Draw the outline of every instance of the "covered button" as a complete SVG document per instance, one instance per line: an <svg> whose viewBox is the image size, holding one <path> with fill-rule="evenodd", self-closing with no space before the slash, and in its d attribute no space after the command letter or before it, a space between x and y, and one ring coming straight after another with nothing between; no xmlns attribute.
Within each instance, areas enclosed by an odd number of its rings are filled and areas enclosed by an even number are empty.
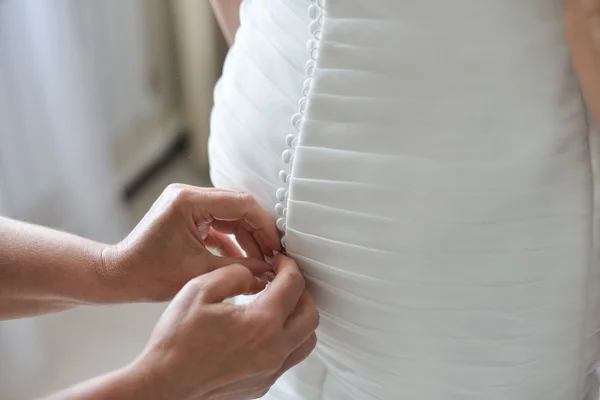
<svg viewBox="0 0 600 400"><path fill-rule="evenodd" d="M315 19L318 17L320 11L318 6L315 4L311 4L308 9L308 13L310 18Z"/></svg>
<svg viewBox="0 0 600 400"><path fill-rule="evenodd" d="M305 69L308 75L311 76L312 76L314 69L315 65L315 61L311 59L307 61L305 65Z"/></svg>
<svg viewBox="0 0 600 400"><path fill-rule="evenodd" d="M285 208L283 204L281 203L277 203L275 207L275 210L276 214L280 216L284 216L284 212Z"/></svg>
<svg viewBox="0 0 600 400"><path fill-rule="evenodd" d="M306 44L306 48L309 53L315 48L316 48L316 43L311 39L309 39Z"/></svg>
<svg viewBox="0 0 600 400"><path fill-rule="evenodd" d="M303 94L307 97L312 83L312 79L310 78L309 78L305 80L303 86Z"/></svg>
<svg viewBox="0 0 600 400"><path fill-rule="evenodd" d="M297 113L292 116L291 121L292 125L296 127L297 129L299 126L300 121L301 123L302 118L302 114L298 113Z"/></svg>
<svg viewBox="0 0 600 400"><path fill-rule="evenodd" d="M321 25L319 21L320 20L315 20L310 23L309 28L310 32L314 35L315 33L321 29Z"/></svg>
<svg viewBox="0 0 600 400"><path fill-rule="evenodd" d="M276 225L278 229L282 231L285 230L286 222L285 218L280 218L276 221Z"/></svg>
<svg viewBox="0 0 600 400"><path fill-rule="evenodd" d="M288 183L288 175L286 171L285 170L281 170L279 173L279 177L282 182L284 183Z"/></svg>
<svg viewBox="0 0 600 400"><path fill-rule="evenodd" d="M297 138L296 137L294 134L289 134L288 136L287 134L285 141L286 141L286 145L291 148L292 146L293 141Z"/></svg>
<svg viewBox="0 0 600 400"><path fill-rule="evenodd" d="M285 188L279 188L276 192L276 197L278 201L283 202L286 200L287 196L287 192Z"/></svg>
<svg viewBox="0 0 600 400"><path fill-rule="evenodd" d="M299 107L300 107L300 111L303 115L305 113L306 107L306 102L302 103Z"/></svg>
<svg viewBox="0 0 600 400"><path fill-rule="evenodd" d="M293 157L293 152L290 150L285 150L282 154L282 160L287 164L291 162Z"/></svg>

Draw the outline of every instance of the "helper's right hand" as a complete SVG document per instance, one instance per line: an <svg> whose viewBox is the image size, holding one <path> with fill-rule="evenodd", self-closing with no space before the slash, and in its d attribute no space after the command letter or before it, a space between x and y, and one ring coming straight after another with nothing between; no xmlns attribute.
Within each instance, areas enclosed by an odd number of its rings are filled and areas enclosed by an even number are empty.
<svg viewBox="0 0 600 400"><path fill-rule="evenodd" d="M276 255L273 265L276 276L267 288L252 303L243 305L223 303L225 299L241 294L256 293L263 287L248 269L240 265L226 266L191 280L175 297L159 321L144 352L132 365L152 387L153 398L168 399L236 400L261 398L283 373L306 358L313 350L317 341L315 333L319 319L318 313L312 298L305 289L305 281L293 260L282 255Z"/></svg>

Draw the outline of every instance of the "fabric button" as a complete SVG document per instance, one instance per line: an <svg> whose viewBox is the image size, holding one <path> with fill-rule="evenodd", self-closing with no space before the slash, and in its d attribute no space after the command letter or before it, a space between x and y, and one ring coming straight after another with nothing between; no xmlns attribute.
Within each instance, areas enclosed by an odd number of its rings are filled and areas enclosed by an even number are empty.
<svg viewBox="0 0 600 400"><path fill-rule="evenodd" d="M306 103L304 103L300 105L300 111L303 115L305 113L306 107Z"/></svg>
<svg viewBox="0 0 600 400"><path fill-rule="evenodd" d="M318 53L318 49L319 48L315 47L310 51L310 57L314 60L318 59L317 58Z"/></svg>
<svg viewBox="0 0 600 400"><path fill-rule="evenodd" d="M275 207L275 211L277 215L281 216L285 216L284 211L286 210L283 204L281 203L277 203Z"/></svg>
<svg viewBox="0 0 600 400"><path fill-rule="evenodd" d="M281 170L279 173L279 177L282 182L284 183L288 183L288 175L286 171L285 170Z"/></svg>
<svg viewBox="0 0 600 400"><path fill-rule="evenodd" d="M316 46L315 42L311 39L309 39L306 44L306 48L309 53L313 50Z"/></svg>
<svg viewBox="0 0 600 400"><path fill-rule="evenodd" d="M313 20L309 25L309 27L310 33L314 35L315 33L321 29L321 26L318 20Z"/></svg>
<svg viewBox="0 0 600 400"><path fill-rule="evenodd" d="M299 100L298 105L301 114L304 114L306 108L307 102L307 98L305 97L303 97Z"/></svg>
<svg viewBox="0 0 600 400"><path fill-rule="evenodd" d="M287 192L285 188L279 188L276 193L276 197L278 201L283 202L286 200L287 196Z"/></svg>
<svg viewBox="0 0 600 400"><path fill-rule="evenodd" d="M291 121L292 125L298 128L298 125L302 119L302 115L299 113L297 113L292 116Z"/></svg>
<svg viewBox="0 0 600 400"><path fill-rule="evenodd" d="M308 14L310 18L314 19L318 18L319 13L320 11L319 7L315 4L311 4L308 9Z"/></svg>
<svg viewBox="0 0 600 400"><path fill-rule="evenodd" d="M282 247L284 247L285 249L286 245L286 235L283 235L281 239L281 243Z"/></svg>
<svg viewBox="0 0 600 400"><path fill-rule="evenodd" d="M290 147L293 149L295 149L297 147L298 143L298 138L295 138L292 142Z"/></svg>
<svg viewBox="0 0 600 400"><path fill-rule="evenodd" d="M278 229L282 231L285 230L286 221L285 218L280 218L276 221L276 225Z"/></svg>
<svg viewBox="0 0 600 400"><path fill-rule="evenodd" d="M312 79L310 78L309 78L305 80L303 86L303 92L305 96L308 96L310 88L312 83Z"/></svg>
<svg viewBox="0 0 600 400"><path fill-rule="evenodd" d="M314 71L315 63L315 61L311 59L306 62L305 67L306 73L307 73L309 77L311 77Z"/></svg>
<svg viewBox="0 0 600 400"><path fill-rule="evenodd" d="M297 138L296 137L294 134L289 134L288 136L287 134L285 141L287 146L291 148L292 146L293 141Z"/></svg>
<svg viewBox="0 0 600 400"><path fill-rule="evenodd" d="M284 208L283 213L283 217L287 217L287 213L288 209L286 208Z"/></svg>
<svg viewBox="0 0 600 400"><path fill-rule="evenodd" d="M282 154L282 159L286 164L290 163L293 157L293 152L290 150L285 150Z"/></svg>

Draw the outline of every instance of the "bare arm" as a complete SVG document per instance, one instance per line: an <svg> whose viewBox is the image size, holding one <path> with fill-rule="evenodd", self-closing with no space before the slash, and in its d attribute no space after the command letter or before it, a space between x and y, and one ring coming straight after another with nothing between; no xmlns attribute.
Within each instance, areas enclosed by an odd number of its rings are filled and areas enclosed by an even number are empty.
<svg viewBox="0 0 600 400"><path fill-rule="evenodd" d="M102 244L63 232L0 217L0 320L26 317L64 310L83 304L110 304L134 302L170 300L190 279L225 265L236 263L244 265L258 276L272 268L264 259L264 255L270 255L280 247L278 233L270 217L251 196L212 188L200 188L175 184L166 189L136 228L121 242L115 245ZM231 248L227 241L233 241L227 234L232 232L249 257L241 258L237 254L221 257L213 255L207 247Z"/></svg>
<svg viewBox="0 0 600 400"><path fill-rule="evenodd" d="M141 399L146 400L161 399L162 397L154 390L152 390L153 385L140 369L133 364L126 367L86 381L54 394L43 399L46 400L62 400L66 399L89 400L105 399L120 400L132 400Z"/></svg>
<svg viewBox="0 0 600 400"><path fill-rule="evenodd" d="M600 124L600 0L565 0L565 27L571 50L574 65L580 81L584 95L596 122Z"/></svg>
<svg viewBox="0 0 600 400"><path fill-rule="evenodd" d="M231 46L234 40L235 34L240 25L239 14L241 0L211 0L211 4L213 8L215 15L227 42Z"/></svg>
<svg viewBox="0 0 600 400"><path fill-rule="evenodd" d="M222 300L241 294L257 293L264 288L246 267L238 265L229 265L193 279L176 295L157 324L144 351L133 363L122 369L74 386L51 397L46 400L94 400L98 399L125 400L183 400L192 399L213 400L262 398L274 382L286 371L306 358L316 345L315 330L320 320L314 302L305 287L305 282L296 264L289 258L277 254L273 260L274 278L255 304L240 305L224 304Z"/></svg>
<svg viewBox="0 0 600 400"><path fill-rule="evenodd" d="M304 280L296 264L289 258L273 253L281 250L277 228L268 213L249 195L212 188L203 188L174 184L166 189L135 229L121 242L115 245L105 245L61 232L0 217L0 318L11 318L54 311L82 304L146 301L162 301L174 298L156 326L145 349L137 359L124 368L76 385L48 398L85 400L106 399L182 400L194 398L209 400L262 397L280 375L307 357L316 345L317 309L306 289ZM261 305L243 306L222 303L224 299L243 294L255 294L265 289L264 273L272 275L276 275L261 297ZM233 254L216 257L207 247L209 242L224 250L232 247L231 232L248 257L237 257L238 247ZM273 266L264 261L264 256L273 257Z"/></svg>
<svg viewBox="0 0 600 400"><path fill-rule="evenodd" d="M0 217L0 319L19 318L64 310L80 304L100 303L107 300L100 276L102 268L101 252L105 245L65 233Z"/></svg>

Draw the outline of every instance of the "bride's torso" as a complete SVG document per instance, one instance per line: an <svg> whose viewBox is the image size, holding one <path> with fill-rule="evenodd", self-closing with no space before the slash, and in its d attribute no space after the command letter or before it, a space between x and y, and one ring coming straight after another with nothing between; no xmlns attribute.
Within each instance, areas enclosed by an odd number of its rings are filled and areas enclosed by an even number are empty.
<svg viewBox="0 0 600 400"><path fill-rule="evenodd" d="M267 398L287 399L542 400L580 400L592 389L600 314L600 273L597 262L595 170L598 149L572 69L562 26L562 0L328 0L321 3L298 0L244 0L241 27L215 92L210 149L213 184L252 193L273 215L285 233L286 248L303 269L322 316L317 352L278 383Z"/></svg>

